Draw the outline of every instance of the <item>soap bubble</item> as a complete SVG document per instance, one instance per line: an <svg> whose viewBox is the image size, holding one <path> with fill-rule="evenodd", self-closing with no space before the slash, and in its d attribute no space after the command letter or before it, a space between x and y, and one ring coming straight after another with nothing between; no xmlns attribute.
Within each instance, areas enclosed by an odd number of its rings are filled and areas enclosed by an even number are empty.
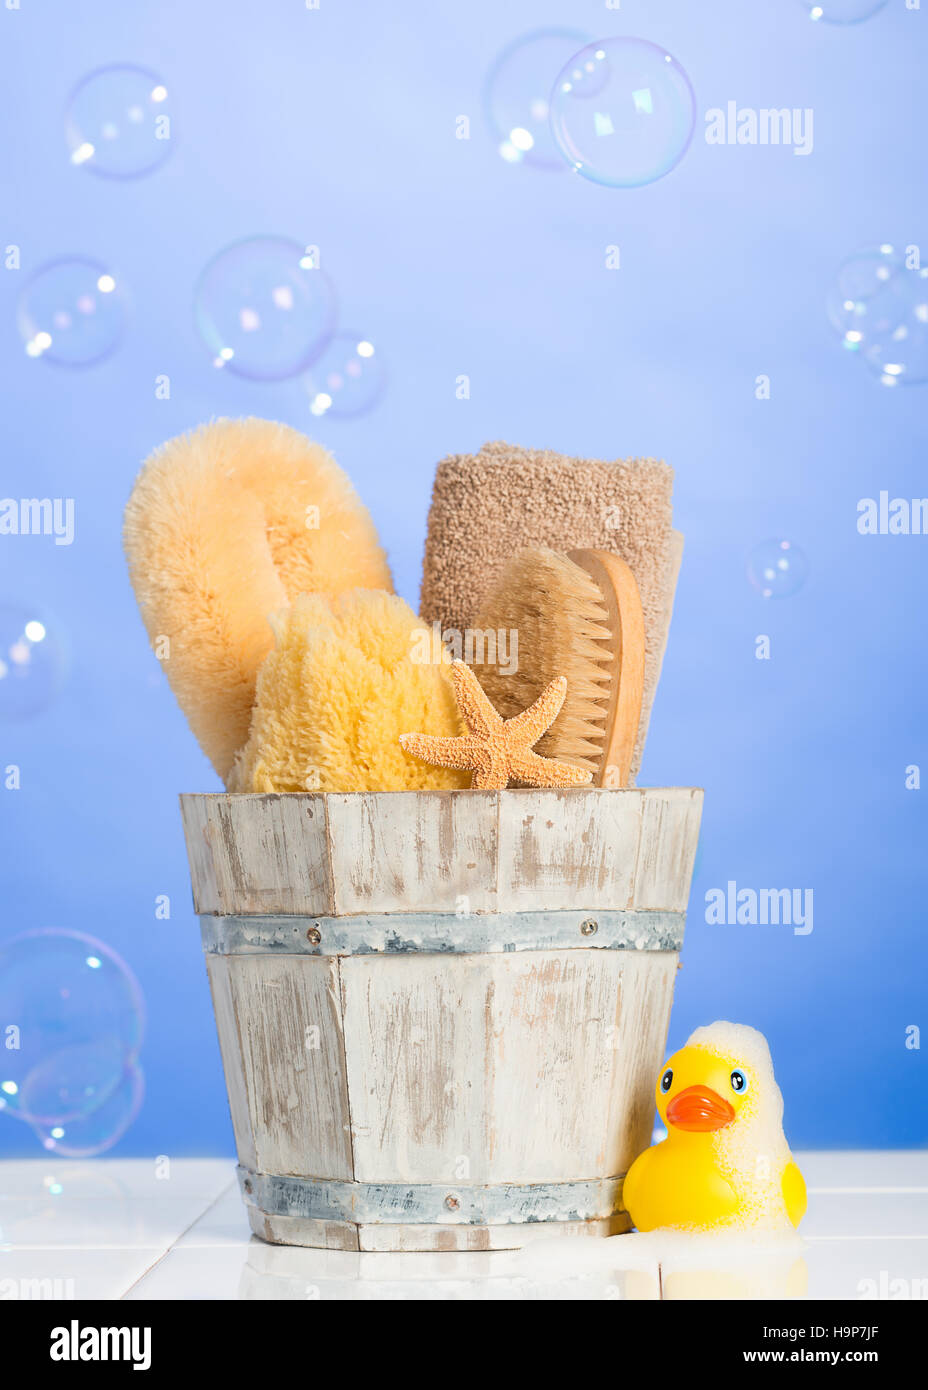
<svg viewBox="0 0 928 1390"><path fill-rule="evenodd" d="M102 1103L90 1112L52 1124L34 1124L33 1128L43 1147L48 1151L67 1157L91 1157L107 1151L123 1136L139 1113L144 1097L144 1078L141 1067L130 1063L124 1070L115 1087L111 1088Z"/></svg>
<svg viewBox="0 0 928 1390"><path fill-rule="evenodd" d="M550 28L531 33L512 42L498 56L487 77L485 89L485 106L489 125L498 142L498 152L509 163L524 163L536 168L559 172L565 167L551 132L549 114L551 92L558 74L575 52L590 40L587 34L570 29Z"/></svg>
<svg viewBox="0 0 928 1390"><path fill-rule="evenodd" d="M554 137L565 159L587 179L610 187L636 187L664 177L679 161L689 145L695 122L695 97L687 73L664 48L639 38L613 38L591 43L573 56L558 76L552 96L551 120Z"/></svg>
<svg viewBox="0 0 928 1390"><path fill-rule="evenodd" d="M132 178L152 172L166 160L171 150L171 124L167 88L154 72L132 65L112 65L96 69L81 81L71 94L67 107L65 133L73 164L112 178Z"/></svg>
<svg viewBox="0 0 928 1390"><path fill-rule="evenodd" d="M80 1118L110 1094L122 1073L125 1047L122 1039L114 1034L95 1040L66 1045L51 1052L26 1072L13 1097L12 1110L35 1123L51 1123Z"/></svg>
<svg viewBox="0 0 928 1390"><path fill-rule="evenodd" d="M335 295L330 280L318 265L317 250L282 237L258 237L236 242L216 255L203 270L195 291L195 313L198 330L214 356L215 365L252 380L280 380L300 374L314 361L333 333L335 321Z"/></svg>
<svg viewBox="0 0 928 1390"><path fill-rule="evenodd" d="M782 598L792 596L801 588L807 578L808 568L805 554L788 540L774 539L763 542L754 549L750 557L748 571L750 582L766 598Z"/></svg>
<svg viewBox="0 0 928 1390"><path fill-rule="evenodd" d="M126 1070L135 1064L142 1039L144 1008L139 986L128 966L107 945L83 933L56 929L29 931L0 946L0 1017L5 1031L4 1046L0 1052L0 1110L38 1126L53 1127L75 1122L99 1111L124 1081Z"/></svg>
<svg viewBox="0 0 928 1390"><path fill-rule="evenodd" d="M886 5L887 0L813 0L799 0L807 11L811 20L816 21L823 20L827 22L839 24L851 24L860 22L871 17Z"/></svg>
<svg viewBox="0 0 928 1390"><path fill-rule="evenodd" d="M874 338L889 334L906 314L904 256L890 244L884 243L879 246L857 251L842 262L827 298L827 309L829 318L848 350L859 351Z"/></svg>
<svg viewBox="0 0 928 1390"><path fill-rule="evenodd" d="M125 329L126 307L122 282L102 263L83 257L65 257L42 265L23 286L18 303L18 325L27 355L69 367L89 366L106 358L117 346Z"/></svg>
<svg viewBox="0 0 928 1390"><path fill-rule="evenodd" d="M0 606L0 721L27 718L44 710L56 697L64 680L65 660L62 646L48 622L35 608L4 602Z"/></svg>
<svg viewBox="0 0 928 1390"><path fill-rule="evenodd" d="M886 306L874 301L878 319L885 327L879 327L869 335L864 354L867 364L886 386L919 384L928 381L928 268L903 270L893 282L890 303Z"/></svg>
<svg viewBox="0 0 928 1390"><path fill-rule="evenodd" d="M360 415L373 407L381 397L386 383L386 375L382 359L372 342L358 334L342 333L332 338L319 359L312 367L306 381L312 415L342 418Z"/></svg>

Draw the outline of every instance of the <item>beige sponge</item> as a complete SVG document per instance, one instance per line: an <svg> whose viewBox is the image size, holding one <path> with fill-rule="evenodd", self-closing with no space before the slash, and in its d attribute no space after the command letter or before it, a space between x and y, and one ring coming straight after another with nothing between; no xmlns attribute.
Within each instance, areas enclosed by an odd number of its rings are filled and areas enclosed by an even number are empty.
<svg viewBox="0 0 928 1390"><path fill-rule="evenodd" d="M229 790L263 792L346 792L467 787L469 774L454 769L429 767L403 750L399 734L418 728L440 736L459 736L463 731L450 680L450 659L436 636L425 627L403 600L388 593L354 590L331 599L320 595L305 596L275 618L276 645L261 667L250 735L237 760Z"/></svg>
<svg viewBox="0 0 928 1390"><path fill-rule="evenodd" d="M268 617L307 591L335 594L349 588L391 589L390 573L371 519L344 473L325 450L291 427L260 419L222 419L167 442L149 458L138 477L125 512L124 538L131 579L149 637L164 665L166 675L199 743L223 779L248 735L258 669L274 642Z"/></svg>
<svg viewBox="0 0 928 1390"><path fill-rule="evenodd" d="M429 519L420 607L424 621L466 633L511 556L524 549L545 547L561 552L577 549L608 550L621 556L632 570L639 589L645 624L645 670L642 714L630 773L633 782L640 763L669 624L680 552L672 528L672 469L664 462L646 458L609 462L570 458L556 453L496 443L484 446L479 454L447 457L437 467Z"/></svg>

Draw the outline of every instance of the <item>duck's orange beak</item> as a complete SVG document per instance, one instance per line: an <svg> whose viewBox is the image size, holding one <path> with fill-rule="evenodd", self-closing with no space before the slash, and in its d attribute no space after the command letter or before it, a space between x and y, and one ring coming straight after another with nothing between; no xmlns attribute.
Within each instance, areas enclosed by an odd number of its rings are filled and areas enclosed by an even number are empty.
<svg viewBox="0 0 928 1390"><path fill-rule="evenodd" d="M711 1132L723 1128L735 1118L735 1112L731 1104L709 1087L691 1086L674 1096L667 1106L666 1115L668 1122L678 1129L694 1132Z"/></svg>

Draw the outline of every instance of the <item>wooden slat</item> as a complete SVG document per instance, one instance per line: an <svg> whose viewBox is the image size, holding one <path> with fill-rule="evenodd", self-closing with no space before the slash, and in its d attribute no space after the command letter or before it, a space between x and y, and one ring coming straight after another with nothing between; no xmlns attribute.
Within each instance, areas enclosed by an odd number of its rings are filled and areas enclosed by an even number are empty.
<svg viewBox="0 0 928 1390"><path fill-rule="evenodd" d="M482 1182L488 1178L490 1141L486 1103L485 1055L492 1018L488 996L491 978L484 956L351 957L341 960L344 1025L357 1181Z"/></svg>
<svg viewBox="0 0 928 1390"><path fill-rule="evenodd" d="M232 997L241 1045L248 1106L255 1128L256 1168L264 1172L344 1179L353 1178L348 1100L340 1012L337 960L332 958L249 956L228 958Z"/></svg>
<svg viewBox="0 0 928 1390"><path fill-rule="evenodd" d="M683 909L698 829L702 792L685 789L512 790L505 793L438 792L337 795L301 794L274 796L187 796L182 798L196 909L200 913L342 915L376 912L536 910L583 906L620 909L628 906Z"/></svg>
<svg viewBox="0 0 928 1390"><path fill-rule="evenodd" d="M262 1240L275 1244L344 1251L359 1251L359 1229L356 1224L277 1215L268 1215L249 1205L247 1209L252 1231ZM304 1277L303 1284L314 1285L316 1280Z"/></svg>
<svg viewBox="0 0 928 1390"><path fill-rule="evenodd" d="M292 795L193 795L181 797L197 913L273 912L284 913L330 913L332 900L325 818L325 798L320 794Z"/></svg>
<svg viewBox="0 0 928 1390"><path fill-rule="evenodd" d="M496 908L495 875L497 848L498 793L458 792L328 795L327 806L336 913L443 911L492 911Z"/></svg>
<svg viewBox="0 0 928 1390"><path fill-rule="evenodd" d="M252 1169L257 1166L253 1134L253 1118L249 1110L239 1033L232 1000L229 973L229 958L208 954L206 960L232 1122L239 1163Z"/></svg>
<svg viewBox="0 0 928 1390"><path fill-rule="evenodd" d="M358 1227L359 1250L375 1252L424 1251L440 1252L520 1249L536 1240L560 1235L574 1237L582 1236L603 1237L621 1234L630 1230L630 1221L626 1214L619 1213L610 1219L584 1222L540 1222L522 1226L500 1225L468 1227L434 1224L363 1224Z"/></svg>
<svg viewBox="0 0 928 1390"><path fill-rule="evenodd" d="M214 838L209 819L208 807L210 798L206 795L194 794L184 794L179 798L190 872L194 911L215 913L219 911L220 895L216 874Z"/></svg>
<svg viewBox="0 0 928 1390"><path fill-rule="evenodd" d="M640 843L635 880L633 905L640 909L686 910L700 827L703 797L701 788L664 788L644 790Z"/></svg>
<svg viewBox="0 0 928 1390"><path fill-rule="evenodd" d="M624 908L630 904L638 846L641 793L634 790L585 790L577 791L515 791L506 795L500 820L499 905L501 910L533 910L583 907Z"/></svg>
<svg viewBox="0 0 928 1390"><path fill-rule="evenodd" d="M655 1112L654 1090L664 1057L679 957L675 952L624 953L620 1015L615 1031L610 1030L602 1040L611 1051L612 1071L607 1101L602 1113L604 1148L603 1164L606 1171L625 1174L633 1161L650 1144Z"/></svg>
<svg viewBox="0 0 928 1390"><path fill-rule="evenodd" d="M656 974L672 980L677 957L672 953L554 951L503 960L492 966L491 1021L487 1039L487 1128L490 1135L489 1182L562 1182L622 1175L650 1136L650 1124L643 1133L637 1114L632 1127L624 1105L637 1085L652 1086L659 1061L649 1062L663 1046L667 1014L649 1018L642 1004L650 996L646 982ZM530 1123L513 1123L511 1118L525 1108L527 1096Z"/></svg>
<svg viewBox="0 0 928 1390"><path fill-rule="evenodd" d="M530 955L494 970L493 1027L489 1032L487 1061L491 1141L490 1182L507 1182L518 1172L521 1182L571 1181L594 1176L617 1176L606 1169L606 1124L616 1055L611 1048L611 1030L618 1029L624 1039L622 987L625 952L561 951ZM530 1095L531 1124L512 1125L510 1118Z"/></svg>
<svg viewBox="0 0 928 1390"><path fill-rule="evenodd" d="M357 1181L518 1184L570 1181L621 1175L650 1138L652 1102L648 1103L664 1047L677 959L676 953L574 950L462 957L351 958L342 961L345 1035Z"/></svg>

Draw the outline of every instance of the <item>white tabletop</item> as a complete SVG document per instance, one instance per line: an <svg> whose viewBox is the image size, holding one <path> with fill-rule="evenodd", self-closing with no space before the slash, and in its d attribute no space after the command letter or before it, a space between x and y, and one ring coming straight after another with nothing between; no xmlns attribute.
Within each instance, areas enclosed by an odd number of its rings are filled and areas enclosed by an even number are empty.
<svg viewBox="0 0 928 1390"><path fill-rule="evenodd" d="M810 1153L796 1155L809 1186L809 1209L796 1247L735 1252L719 1244L676 1242L672 1248L656 1248L652 1238L632 1235L608 1239L542 1240L525 1252L479 1252L460 1254L362 1254L272 1246L251 1237L230 1159L57 1160L52 1158L0 1162L0 1294L3 1298L154 1299L618 1299L714 1297L928 1298L928 1151Z"/></svg>

